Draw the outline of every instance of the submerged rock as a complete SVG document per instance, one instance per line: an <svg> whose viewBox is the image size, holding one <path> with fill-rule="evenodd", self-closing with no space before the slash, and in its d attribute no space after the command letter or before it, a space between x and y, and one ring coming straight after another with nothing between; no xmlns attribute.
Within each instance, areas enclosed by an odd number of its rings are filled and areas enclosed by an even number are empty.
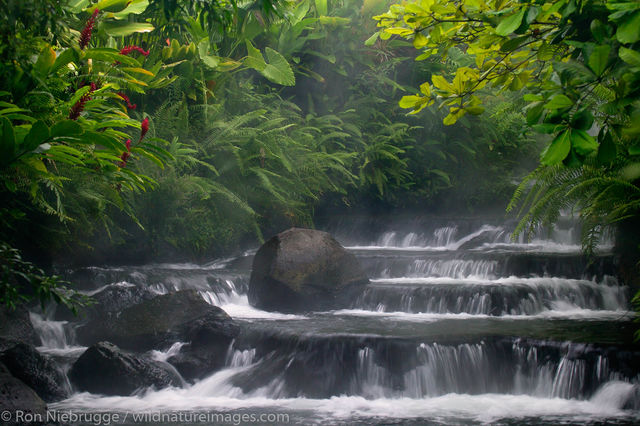
<svg viewBox="0 0 640 426"><path fill-rule="evenodd" d="M17 412L22 413L24 418L39 418L44 419L46 416L46 404L36 393L36 392L20 380L12 375L4 365L0 362L0 410L3 414L2 420L4 424L23 424L15 416ZM7 417L5 413L9 413L11 415Z"/></svg>
<svg viewBox="0 0 640 426"><path fill-rule="evenodd" d="M69 373L69 377L72 382L79 390L97 394L112 395L130 395L139 389L153 386L157 388L162 388L170 386L181 386L181 379L173 372L160 363L141 356L128 353L108 342L100 342L87 349L73 365Z"/></svg>
<svg viewBox="0 0 640 426"><path fill-rule="evenodd" d="M109 321L101 321L97 319L77 329L76 333L77 341L81 344L89 346L100 341L109 341L125 349L141 351L157 348L167 347L177 341L188 342L202 333L212 340L219 337L223 341L231 340L237 333L237 326L229 316L221 309L207 303L196 290L186 290L159 296L123 310L117 317Z"/></svg>
<svg viewBox="0 0 640 426"><path fill-rule="evenodd" d="M22 342L12 341L4 341L0 343L3 348L0 354L0 362L3 363L13 376L19 379L34 390L40 398L47 402L53 402L61 400L69 396L69 389L65 386L66 382L65 376L57 367L51 359L41 354L33 347Z"/></svg>
<svg viewBox="0 0 640 426"><path fill-rule="evenodd" d="M347 306L369 281L356 257L347 251L328 233L308 229L292 228L275 236L260 247L254 259L248 295L250 304L258 308L270 311L295 312L335 309Z"/></svg>

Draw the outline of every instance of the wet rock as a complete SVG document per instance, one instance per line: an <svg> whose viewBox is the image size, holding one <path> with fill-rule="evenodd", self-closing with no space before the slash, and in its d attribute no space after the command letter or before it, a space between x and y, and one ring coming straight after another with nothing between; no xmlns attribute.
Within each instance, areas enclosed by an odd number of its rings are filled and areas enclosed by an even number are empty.
<svg viewBox="0 0 640 426"><path fill-rule="evenodd" d="M25 307L18 307L14 310L10 310L3 305L0 308L0 337L7 339L23 342L34 345L40 343L30 319L29 313Z"/></svg>
<svg viewBox="0 0 640 426"><path fill-rule="evenodd" d="M130 395L139 389L149 387L162 388L170 386L180 386L181 380L177 375L160 363L141 356L125 352L113 344L106 342L100 342L87 349L73 365L69 373L70 380L79 390L97 394L112 395Z"/></svg>
<svg viewBox="0 0 640 426"><path fill-rule="evenodd" d="M177 341L187 342L201 333L211 340L219 337L223 340L233 337L237 331L237 327L233 321L222 309L208 304L196 290L187 290L159 296L123 310L117 317L109 321L92 321L76 330L77 341L81 344L89 346L100 341L109 341L125 349L137 351L145 351L151 349L168 347L173 343ZM203 327L197 331L194 327L199 324Z"/></svg>
<svg viewBox="0 0 640 426"><path fill-rule="evenodd" d="M227 351L234 338L239 332L238 326L230 320L223 310L210 312L194 321L185 329L184 338L188 344L182 348L181 352L169 358L168 362L178 370L184 379L192 381L196 379L200 379L223 367L225 363Z"/></svg>
<svg viewBox="0 0 640 426"><path fill-rule="evenodd" d="M47 402L54 402L67 398L70 394L69 389L65 387L66 381L65 375L61 372L52 360L46 356L40 353L33 347L22 342L12 341L2 341L0 346L3 347L0 353L0 360L6 367L13 376L19 379L34 390L40 398Z"/></svg>
<svg viewBox="0 0 640 426"><path fill-rule="evenodd" d="M292 228L273 237L262 246L255 255L248 294L250 305L269 311L294 312L335 309L347 306L369 281L355 256L347 251L328 233L308 229Z"/></svg>
<svg viewBox="0 0 640 426"><path fill-rule="evenodd" d="M20 380L11 374L4 364L0 363L0 412L4 413L8 412L12 414L11 418L2 418L4 424L25 424L15 417L16 412L21 412L24 418L35 418L46 419L46 404L36 393L36 392Z"/></svg>
<svg viewBox="0 0 640 426"><path fill-rule="evenodd" d="M104 321L117 316L119 312L127 308L151 299L158 295L145 287L121 282L116 284L112 284L89 294L95 303L79 309L77 317L70 310L62 305L57 306L55 319L61 321L95 320Z"/></svg>

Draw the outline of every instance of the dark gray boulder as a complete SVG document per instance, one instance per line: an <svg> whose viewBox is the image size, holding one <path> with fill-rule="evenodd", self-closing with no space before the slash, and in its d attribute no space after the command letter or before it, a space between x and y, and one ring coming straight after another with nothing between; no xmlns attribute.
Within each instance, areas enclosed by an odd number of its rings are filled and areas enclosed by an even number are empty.
<svg viewBox="0 0 640 426"><path fill-rule="evenodd" d="M347 251L328 233L308 229L292 228L275 236L260 247L254 258L248 294L250 304L258 308L270 311L293 312L302 312L335 309L347 306L369 281L356 257Z"/></svg>
<svg viewBox="0 0 640 426"><path fill-rule="evenodd" d="M184 341L188 342L177 355L170 357L167 361L177 369L184 379L191 381L202 378L223 367L225 363L228 349L233 340L239 333L239 327L231 321L223 310L224 315L217 311L211 311L188 325L185 330Z"/></svg>
<svg viewBox="0 0 640 426"><path fill-rule="evenodd" d="M2 304L0 307L0 337L11 340L20 341L30 344L35 345L39 344L39 339L31 322L29 313L26 308L20 306L13 310L9 309Z"/></svg>
<svg viewBox="0 0 640 426"><path fill-rule="evenodd" d="M0 412L8 412L12 414L11 418L3 418L3 424L19 424L24 423L15 417L17 411L23 413L23 418L41 419L46 420L46 404L36 393L36 392L20 380L12 375L4 365L0 362Z"/></svg>
<svg viewBox="0 0 640 426"><path fill-rule="evenodd" d="M187 342L199 333L203 333L214 341L217 336L223 341L230 341L238 332L237 326L229 316L221 309L207 303L196 290L185 290L174 293L159 296L123 310L118 316L106 321L97 319L82 326L76 330L77 341L81 344L89 346L100 341L109 341L125 349L139 351L169 347L173 343L177 341ZM200 325L203 329L195 329L196 325Z"/></svg>
<svg viewBox="0 0 640 426"><path fill-rule="evenodd" d="M79 390L97 394L110 395L130 395L139 389L153 386L158 389L170 386L180 386L182 382L178 376L163 364L141 356L125 352L109 342L100 342L87 349L72 366L69 372L69 377L71 381Z"/></svg>
<svg viewBox="0 0 640 426"><path fill-rule="evenodd" d="M40 398L47 402L54 402L67 398L70 394L70 389L66 386L67 381L64 375L50 358L37 351L34 347L22 342L12 341L4 341L0 343L3 348L0 354L0 360L6 367L13 376L19 379L34 390Z"/></svg>

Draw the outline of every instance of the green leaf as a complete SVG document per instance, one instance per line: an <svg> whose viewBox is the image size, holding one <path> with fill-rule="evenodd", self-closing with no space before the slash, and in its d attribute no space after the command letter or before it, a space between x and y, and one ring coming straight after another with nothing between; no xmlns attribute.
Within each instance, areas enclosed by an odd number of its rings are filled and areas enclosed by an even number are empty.
<svg viewBox="0 0 640 426"><path fill-rule="evenodd" d="M571 145L575 150L578 154L586 156L594 152L598 149L598 144L594 138L583 130L575 129L571 129L570 137L571 139Z"/></svg>
<svg viewBox="0 0 640 426"><path fill-rule="evenodd" d="M152 24L148 23L140 22L116 21L109 21L101 24L100 28L106 32L109 36L116 37L127 36L136 33L147 33L152 31L156 28Z"/></svg>
<svg viewBox="0 0 640 426"><path fill-rule="evenodd" d="M378 39L380 34L380 32L376 32L365 41L364 44L367 46L373 46Z"/></svg>
<svg viewBox="0 0 640 426"><path fill-rule="evenodd" d="M496 28L496 34L501 36L505 36L514 32L521 24L527 8L521 8L520 11L502 19Z"/></svg>
<svg viewBox="0 0 640 426"><path fill-rule="evenodd" d="M2 134L0 138L0 161L4 164L9 164L10 161L13 160L15 153L15 135L13 127L10 121L4 117L0 117L0 130L2 130Z"/></svg>
<svg viewBox="0 0 640 426"><path fill-rule="evenodd" d="M328 9L327 0L315 0L316 11L319 16L323 16L327 15L328 11Z"/></svg>
<svg viewBox="0 0 640 426"><path fill-rule="evenodd" d="M540 102L536 102L531 104L527 107L526 116L526 120L528 125L533 125L537 123L540 119L542 115L544 109L544 105Z"/></svg>
<svg viewBox="0 0 640 426"><path fill-rule="evenodd" d="M637 145L636 145L629 147L628 151L630 155L634 156L636 155L640 155L640 144L639 144Z"/></svg>
<svg viewBox="0 0 640 426"><path fill-rule="evenodd" d="M97 8L102 11L109 12L119 12L125 9L129 4L132 0L100 0L98 3L86 10L91 13Z"/></svg>
<svg viewBox="0 0 640 426"><path fill-rule="evenodd" d="M43 48L34 66L35 71L42 76L46 76L49 72L54 64L56 60L56 56L55 51L51 48L52 47L48 45Z"/></svg>
<svg viewBox="0 0 640 426"><path fill-rule="evenodd" d="M565 95L561 94L557 94L550 99L544 106L547 109L553 110L558 109L567 108L573 106L574 102Z"/></svg>
<svg viewBox="0 0 640 426"><path fill-rule="evenodd" d="M266 78L275 83L287 86L295 86L295 78L292 70L289 64L281 54L267 46L265 50L266 55L269 62L261 72Z"/></svg>
<svg viewBox="0 0 640 426"><path fill-rule="evenodd" d="M266 63L260 51L252 45L250 41L246 40L246 44L248 55L244 62L247 67L254 69L261 72L265 69Z"/></svg>
<svg viewBox="0 0 640 426"><path fill-rule="evenodd" d="M32 151L35 149L49 138L49 129L43 121L39 120L33 124L29 132L26 136L23 142L23 151L28 152Z"/></svg>
<svg viewBox="0 0 640 426"><path fill-rule="evenodd" d="M634 67L640 67L640 53L635 50L629 49L623 46L619 47L619 57L626 63Z"/></svg>
<svg viewBox="0 0 640 426"><path fill-rule="evenodd" d="M618 26L616 33L616 37L620 43L634 43L640 39L640 11L637 11L628 17L620 24Z"/></svg>
<svg viewBox="0 0 640 426"><path fill-rule="evenodd" d="M571 127L577 129L584 130L588 130L592 127L594 120L593 114L589 110L585 108L577 112L573 117L571 121Z"/></svg>
<svg viewBox="0 0 640 426"><path fill-rule="evenodd" d="M590 28L595 40L599 43L601 43L608 37L607 32L605 25L603 25L601 21L597 19L595 19L590 23Z"/></svg>
<svg viewBox="0 0 640 426"><path fill-rule="evenodd" d="M615 144L609 132L606 132L603 137L598 149L597 159L598 165L605 165L609 164L614 161L617 155L617 149Z"/></svg>
<svg viewBox="0 0 640 426"><path fill-rule="evenodd" d="M601 76L605 70L609 61L609 56L611 48L609 45L600 45L593 49L588 59L588 64L591 69L597 76Z"/></svg>
<svg viewBox="0 0 640 426"><path fill-rule="evenodd" d="M549 146L545 149L541 155L541 164L549 166L556 165L562 162L568 155L571 149L570 130L566 129L557 135Z"/></svg>
<svg viewBox="0 0 640 426"><path fill-rule="evenodd" d="M130 2L128 7L120 12L114 13L113 16L116 19L123 19L127 17L131 14L140 14L145 11L149 4L149 0L134 0Z"/></svg>
<svg viewBox="0 0 640 426"><path fill-rule="evenodd" d="M73 48L68 48L61 53L54 62L51 72L55 72L68 64L72 62L78 62L79 58L78 52Z"/></svg>
<svg viewBox="0 0 640 426"><path fill-rule="evenodd" d="M72 120L64 120L53 125L51 129L51 137L55 137L74 136L82 134L83 132L82 126L77 122Z"/></svg>

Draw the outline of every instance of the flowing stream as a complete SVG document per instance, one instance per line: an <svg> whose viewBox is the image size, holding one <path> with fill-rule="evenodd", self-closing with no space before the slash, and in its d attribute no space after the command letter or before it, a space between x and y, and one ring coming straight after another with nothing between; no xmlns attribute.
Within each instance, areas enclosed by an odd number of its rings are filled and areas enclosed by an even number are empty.
<svg viewBox="0 0 640 426"><path fill-rule="evenodd" d="M128 397L107 397L79 392L51 408L131 413L160 412L278 413L288 415L290 421L269 421L273 424L581 424L585 422L611 422L636 425L640 420L640 349L632 343L633 315L629 310L629 290L616 281L610 246L604 245L590 264L583 259L572 231L557 232L552 239L537 239L530 243L509 241L509 232L501 226L483 225L464 233L456 225L406 232L392 230L369 238L337 232L339 240L360 259L372 281L348 309L299 315L265 312L249 306L246 295L253 252L204 265L184 264L159 264L134 267L93 267L70 272L88 294L110 286L141 288L159 294L195 287L210 304L219 306L240 323L242 332L229 348L225 368L200 381L182 388L148 389ZM74 343L71 323L48 321L34 315L34 323L44 342L40 350L73 360L82 352ZM181 341L151 356L162 361L181 349Z"/></svg>

